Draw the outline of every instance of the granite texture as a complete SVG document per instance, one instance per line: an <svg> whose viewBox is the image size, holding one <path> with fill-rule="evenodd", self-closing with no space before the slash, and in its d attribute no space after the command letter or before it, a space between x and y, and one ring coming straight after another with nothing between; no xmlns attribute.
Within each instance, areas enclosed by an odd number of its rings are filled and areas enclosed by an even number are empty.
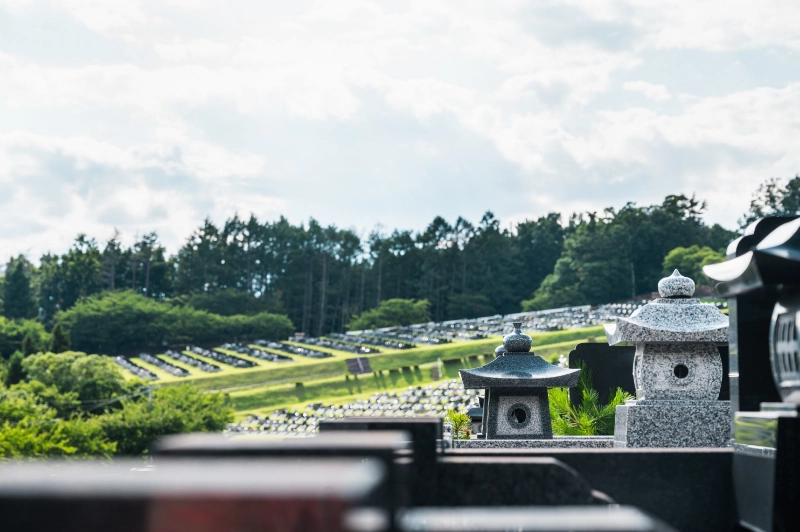
<svg viewBox="0 0 800 532"><path fill-rule="evenodd" d="M511 436L518 435L522 431L534 434L543 434L542 420L540 415L540 397L535 395L531 396L515 396L510 395L499 397L497 425L497 435ZM524 413L524 419L519 419L514 413L520 411Z"/></svg>
<svg viewBox="0 0 800 532"><path fill-rule="evenodd" d="M714 305L702 303L694 297L686 299L657 299L640 308L627 318L617 318L614 324L605 325L606 335L610 346L623 341L653 343L706 342L723 343L728 342L728 317L721 313Z"/></svg>
<svg viewBox="0 0 800 532"><path fill-rule="evenodd" d="M614 442L614 436L553 436L553 439L488 439L454 440L452 445L453 449L533 449L566 448L578 449L583 448L613 448Z"/></svg>
<svg viewBox="0 0 800 532"><path fill-rule="evenodd" d="M501 388L534 388L557 387L572 387L577 385L580 370L563 368L550 364L532 353L512 353L508 352L485 365L477 368L459 371L464 387L468 389Z"/></svg>
<svg viewBox="0 0 800 532"><path fill-rule="evenodd" d="M694 294L695 284L692 279L681 275L676 268L672 275L661 279L658 284L658 291L660 296L664 298L683 297L690 297Z"/></svg>
<svg viewBox="0 0 800 532"><path fill-rule="evenodd" d="M652 400L704 400L713 401L718 398L722 382L722 362L718 349L714 344L704 343L672 344L637 344L634 362L634 378L638 398Z"/></svg>
<svg viewBox="0 0 800 532"><path fill-rule="evenodd" d="M462 457L448 454L439 459L434 483L429 487L436 507L499 506L544 506L587 505L595 502L591 487L581 475L552 457L524 457L488 456Z"/></svg>
<svg viewBox="0 0 800 532"><path fill-rule="evenodd" d="M676 529L685 532L731 531L740 529L734 526L736 521L732 477L733 448L623 448L575 448L571 449L545 448L451 449L446 456L483 457L491 456L520 458L529 457L554 457L585 478L592 489L604 493L619 504L634 506L665 521Z"/></svg>
<svg viewBox="0 0 800 532"><path fill-rule="evenodd" d="M756 446L737 443L734 442L733 446L736 453L769 458L775 458L777 454L776 449L769 447Z"/></svg>
<svg viewBox="0 0 800 532"><path fill-rule="evenodd" d="M650 404L639 404L635 401L630 401L616 408L614 447L728 447L731 442L731 420L730 401L708 401L699 406L694 402L683 405L678 401L661 402L656 401Z"/></svg>
<svg viewBox="0 0 800 532"><path fill-rule="evenodd" d="M532 342L531 337L521 332L521 328L522 322L513 322L514 331L503 338L503 347L505 352L520 353L526 353L530 351Z"/></svg>
<svg viewBox="0 0 800 532"><path fill-rule="evenodd" d="M503 439L552 438L552 429L546 388L494 388L487 391L486 406L483 411L487 413L482 433L486 435L488 439ZM514 415L514 410L521 410L524 414L524 420L519 423Z"/></svg>

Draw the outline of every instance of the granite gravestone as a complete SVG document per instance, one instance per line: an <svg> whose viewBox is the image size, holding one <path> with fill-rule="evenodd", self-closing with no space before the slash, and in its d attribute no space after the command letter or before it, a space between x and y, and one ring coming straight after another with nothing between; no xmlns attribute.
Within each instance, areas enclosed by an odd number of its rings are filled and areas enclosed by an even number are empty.
<svg viewBox="0 0 800 532"><path fill-rule="evenodd" d="M640 308L629 317L616 319L616 323L605 326L609 345L628 341L636 346L633 373L637 399L617 407L615 425L615 447L720 447L730 445L730 402L718 400L722 382L723 365L717 345L727 343L728 319L714 305L702 303L694 297L694 282L676 270L672 276L662 279L658 286L661 297Z"/></svg>
<svg viewBox="0 0 800 532"><path fill-rule="evenodd" d="M502 351L497 350L498 358L483 366L459 372L465 389L485 389L485 396L482 423L482 436L487 439L552 439L552 431L547 391L548 387L572 387L577 384L580 370L562 368L552 365L530 352L531 338L520 331L521 322L514 322L514 332L504 337Z"/></svg>
<svg viewBox="0 0 800 532"><path fill-rule="evenodd" d="M750 530L791 530L797 527L797 509L800 503L800 343L797 330L800 325L800 219L773 217L759 220L748 226L743 237L732 242L728 249L728 260L724 263L706 266L703 270L709 278L717 282L715 289L719 295L728 298L731 322L730 336L731 398L735 409L733 421L734 450L733 465L734 488L740 523Z"/></svg>

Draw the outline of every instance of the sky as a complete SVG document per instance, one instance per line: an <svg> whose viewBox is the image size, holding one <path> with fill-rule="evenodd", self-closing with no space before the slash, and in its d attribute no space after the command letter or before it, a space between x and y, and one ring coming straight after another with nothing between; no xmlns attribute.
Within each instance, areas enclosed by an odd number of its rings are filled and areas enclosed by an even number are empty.
<svg viewBox="0 0 800 532"><path fill-rule="evenodd" d="M662 202L666 194L694 194L708 203L705 220L734 229L760 182L770 177L789 179L800 171L800 3L793 0L663 2L656 0L474 1L370 1L53 0L0 0L0 262L21 252L36 260L44 252L64 253L79 232L105 242L117 228L129 244L136 236L155 230L171 253L208 217L218 223L236 214L270 221L283 215L296 224L311 218L365 235L374 229L423 229L437 214L452 222L460 215L474 222L491 209L505 226L556 211L564 214Z"/></svg>

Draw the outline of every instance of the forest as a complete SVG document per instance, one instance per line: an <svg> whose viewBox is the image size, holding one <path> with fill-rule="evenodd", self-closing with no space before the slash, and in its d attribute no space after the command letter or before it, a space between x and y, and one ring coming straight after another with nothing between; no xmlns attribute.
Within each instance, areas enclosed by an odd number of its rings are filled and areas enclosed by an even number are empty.
<svg viewBox="0 0 800 532"><path fill-rule="evenodd" d="M722 251L738 232L703 222L704 202L696 198L670 194L659 205L641 206L630 203L621 208L566 216L555 212L506 227L489 211L476 223L460 218L451 222L436 216L424 230L374 231L362 239L355 230L321 225L314 219L295 225L282 217L272 222L234 216L218 225L207 219L174 255L169 255L155 233L147 234L132 246L124 247L118 232L102 243L81 233L66 253L42 255L37 266L26 256L10 258L0 291L2 313L7 320L36 320L48 331L59 321L70 330L88 310L72 310L78 301L91 301L96 313L109 293L130 292L162 305L160 312L148 302L147 310L165 314L159 326L166 329L193 320L166 309L180 307L217 316L214 327L225 334L225 317L273 314L288 316L288 321L274 324L276 335L292 328L314 336L345 329L357 317L389 299L427 300L430 318L439 321L573 305L606 303L651 293L665 271L664 258L674 249L696 247L704 257L722 258ZM800 176L785 182L775 179L764 182L754 194L750 210L741 219L742 228L753 217L796 212ZM120 296L135 312L143 312L131 299ZM235 331L247 326L237 323Z"/></svg>

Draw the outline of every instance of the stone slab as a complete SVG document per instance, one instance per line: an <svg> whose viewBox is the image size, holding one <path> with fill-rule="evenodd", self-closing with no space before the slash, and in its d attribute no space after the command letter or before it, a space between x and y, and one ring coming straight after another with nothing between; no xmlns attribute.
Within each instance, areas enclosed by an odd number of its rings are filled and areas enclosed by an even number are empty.
<svg viewBox="0 0 800 532"><path fill-rule="evenodd" d="M597 502L590 486L583 477L560 461L550 457L457 457L445 456L439 460L437 474L432 484L426 487L432 494L433 502L424 506L448 507L489 506L546 506L585 505Z"/></svg>
<svg viewBox="0 0 800 532"><path fill-rule="evenodd" d="M543 440L544 439L490 440L484 439L454 440L451 448L458 449L537 449L560 448L613 448L614 442L614 436L555 436L551 439Z"/></svg>
<svg viewBox="0 0 800 532"><path fill-rule="evenodd" d="M461 532L465 531L478 532L502 532L510 530L524 532L593 532L600 530L607 532L668 532L674 529L654 518L635 508L623 507L610 508L591 506L576 506L574 507L550 508L529 507L525 508L499 508L493 507L417 509L406 510L399 520L399 528L404 532Z"/></svg>
<svg viewBox="0 0 800 532"><path fill-rule="evenodd" d="M731 424L730 401L692 401L685 404L680 401L669 401L660 406L656 400L643 405L635 401L630 401L625 405L618 406L616 412L614 447L727 447L731 445Z"/></svg>
<svg viewBox="0 0 800 532"><path fill-rule="evenodd" d="M604 493L621 505L635 506L660 519L682 532L737 531L732 478L733 448L665 448L585 449L455 449L448 451L448 456L495 457L553 457L564 463L586 479L593 489Z"/></svg>

